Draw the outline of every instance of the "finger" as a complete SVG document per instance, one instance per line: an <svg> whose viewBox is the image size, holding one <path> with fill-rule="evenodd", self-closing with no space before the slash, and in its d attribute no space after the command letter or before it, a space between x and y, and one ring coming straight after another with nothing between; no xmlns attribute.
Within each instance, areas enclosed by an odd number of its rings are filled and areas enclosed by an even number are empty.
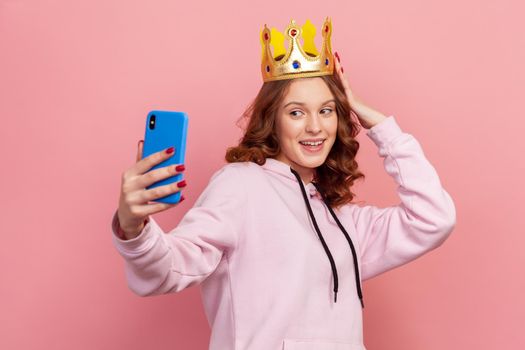
<svg viewBox="0 0 525 350"><path fill-rule="evenodd" d="M158 168L147 172L141 176L137 178L138 183L137 184L138 188L146 188L152 184L167 178L180 174L184 171L184 164L174 164L176 165L171 165Z"/></svg>
<svg viewBox="0 0 525 350"><path fill-rule="evenodd" d="M179 204L181 202L179 201L180 202L173 204L169 203L155 202L150 203L152 204L147 204L141 205L140 211L140 215L144 217L146 217L159 212L166 210Z"/></svg>
<svg viewBox="0 0 525 350"><path fill-rule="evenodd" d="M342 77L341 66L341 64L337 58L335 61L336 70L339 76Z"/></svg>
<svg viewBox="0 0 525 350"><path fill-rule="evenodd" d="M136 160L137 162L141 160L142 159L143 147L143 140L139 140L137 147L137 151Z"/></svg>
<svg viewBox="0 0 525 350"><path fill-rule="evenodd" d="M183 196L181 196L181 200L178 201L180 202L174 203L168 203L156 202L152 202L152 204L147 204L144 210L145 210L146 215L151 215L168 209L176 206L180 204L183 200Z"/></svg>
<svg viewBox="0 0 525 350"><path fill-rule="evenodd" d="M131 192L127 194L126 200L129 205L137 205L142 206L147 205L148 202L152 202L156 200L181 191L184 190L187 184L184 178L182 180L171 183L165 185L153 187L148 189L144 188L137 190Z"/></svg>
<svg viewBox="0 0 525 350"><path fill-rule="evenodd" d="M186 181L183 179L178 181L164 185L155 187L142 191L138 192L139 198L140 196L139 203L145 203L149 201L153 201L160 198L182 191L187 185Z"/></svg>
<svg viewBox="0 0 525 350"><path fill-rule="evenodd" d="M345 91L348 90L351 92L351 90L348 82L341 69L341 65L339 61L336 59L335 63L336 65L336 69L345 90Z"/></svg>
<svg viewBox="0 0 525 350"><path fill-rule="evenodd" d="M344 85L345 85L346 81L345 77L341 70L341 65L339 61L340 60L336 60L335 64L337 73L339 77L343 84Z"/></svg>
<svg viewBox="0 0 525 350"><path fill-rule="evenodd" d="M336 63L338 73L344 89L346 96L351 104L353 100L354 102L355 97L348 81L348 80L344 75L341 68L340 62L339 61L338 63L336 59Z"/></svg>
<svg viewBox="0 0 525 350"><path fill-rule="evenodd" d="M148 156L143 158L135 164L135 165L132 169L132 175L141 175L147 172L154 166L160 163L169 158L175 154L176 151L173 147L171 152L167 152L170 147L164 149L157 152L153 153Z"/></svg>

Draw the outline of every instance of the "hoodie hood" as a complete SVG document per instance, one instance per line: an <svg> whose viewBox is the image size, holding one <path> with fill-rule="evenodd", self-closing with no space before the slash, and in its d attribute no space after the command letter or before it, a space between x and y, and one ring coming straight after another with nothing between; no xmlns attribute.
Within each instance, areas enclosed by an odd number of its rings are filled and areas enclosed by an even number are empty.
<svg viewBox="0 0 525 350"><path fill-rule="evenodd" d="M354 267L357 293L363 309L364 305L360 280L357 255L355 248L349 235L339 220L331 207L324 198L314 182L305 184L298 173L286 163L272 158L266 158L266 162L261 166L265 169L283 176L297 183L303 197L309 215L330 263L334 281L334 303L337 303L338 279L337 268L332 255L322 235L310 205L310 202L314 197L323 201L332 216L348 242L353 255Z"/></svg>
<svg viewBox="0 0 525 350"><path fill-rule="evenodd" d="M287 164L283 162L273 158L266 158L266 162L261 166L265 169L269 171L290 179L291 181L298 182L298 180L295 175L291 171L291 167ZM310 198L315 197L321 199L321 197L318 191L313 182L306 184L300 178L299 182L300 181L308 194Z"/></svg>

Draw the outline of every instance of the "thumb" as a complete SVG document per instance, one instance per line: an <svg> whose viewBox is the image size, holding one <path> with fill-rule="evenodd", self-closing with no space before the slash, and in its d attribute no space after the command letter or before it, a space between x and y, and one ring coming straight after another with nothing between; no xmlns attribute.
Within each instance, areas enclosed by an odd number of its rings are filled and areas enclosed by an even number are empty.
<svg viewBox="0 0 525 350"><path fill-rule="evenodd" d="M142 159L143 149L143 140L140 140L139 139L137 147L138 145L136 160L137 162L141 160Z"/></svg>

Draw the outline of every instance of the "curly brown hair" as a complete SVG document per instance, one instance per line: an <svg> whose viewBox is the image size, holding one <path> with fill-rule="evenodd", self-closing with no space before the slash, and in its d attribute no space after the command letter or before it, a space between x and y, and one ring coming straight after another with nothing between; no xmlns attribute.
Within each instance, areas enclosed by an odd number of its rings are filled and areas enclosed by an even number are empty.
<svg viewBox="0 0 525 350"><path fill-rule="evenodd" d="M360 124L352 119L351 115L352 111L340 79L337 74L320 76L328 86L335 99L338 122L336 139L324 163L316 169L313 180L329 205L336 208L353 200L355 194L351 191L351 187L357 179L366 177L359 171L357 162L355 158L359 148L359 143L355 138L360 130ZM238 146L229 147L226 152L225 158L228 163L249 161L262 165L266 162L266 158L275 158L281 151L279 140L276 133L276 118L281 104L288 91L292 79L264 82L257 95L236 124L244 130L244 135L240 138ZM243 120L248 122L245 128L239 125Z"/></svg>

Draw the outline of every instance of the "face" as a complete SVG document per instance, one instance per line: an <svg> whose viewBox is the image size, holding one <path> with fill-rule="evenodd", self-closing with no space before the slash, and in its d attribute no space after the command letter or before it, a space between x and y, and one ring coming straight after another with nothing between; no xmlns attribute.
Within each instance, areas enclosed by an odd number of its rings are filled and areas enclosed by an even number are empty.
<svg viewBox="0 0 525 350"><path fill-rule="evenodd" d="M284 98L279 109L276 122L276 129L282 152L275 158L289 165L298 172L305 183L309 183L313 177L315 168L323 164L329 153L336 139L338 121L334 97L325 82L319 77L296 79L290 84L288 92ZM304 143L308 141L313 142L313 146Z"/></svg>

